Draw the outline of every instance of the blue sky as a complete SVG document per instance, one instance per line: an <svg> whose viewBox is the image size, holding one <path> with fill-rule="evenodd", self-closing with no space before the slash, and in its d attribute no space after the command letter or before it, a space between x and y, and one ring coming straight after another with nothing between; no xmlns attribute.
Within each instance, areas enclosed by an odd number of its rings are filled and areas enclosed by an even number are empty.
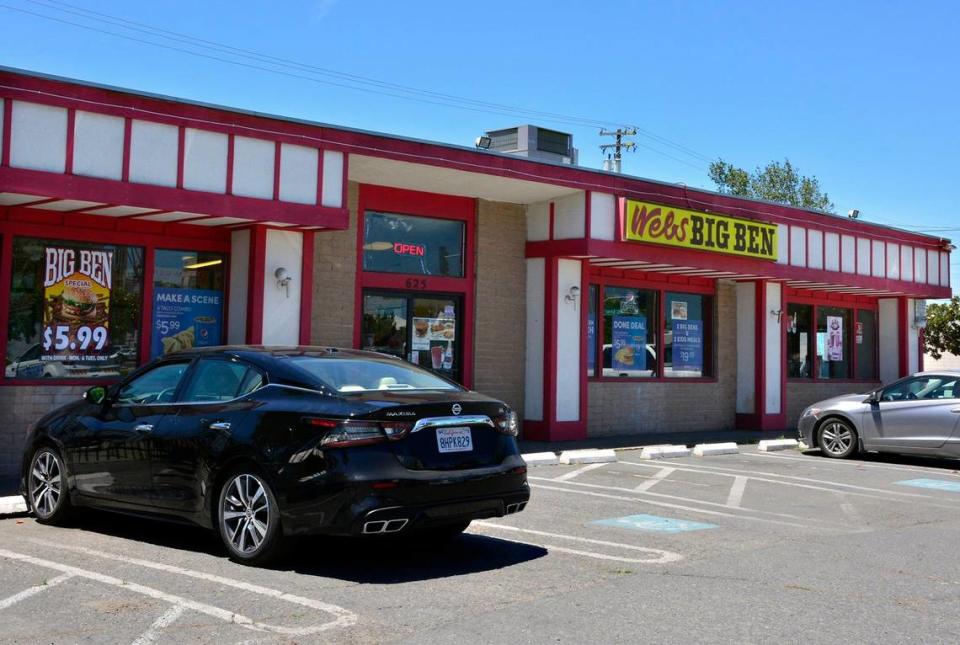
<svg viewBox="0 0 960 645"><path fill-rule="evenodd" d="M235 58L81 17L79 8L339 72L467 98L617 124L636 125L659 138L637 135L638 151L624 158L625 173L712 189L706 173L707 160L719 157L749 169L786 156L805 173L817 175L841 213L856 207L864 219L900 226L957 227L943 236L960 240L960 219L953 210L953 189L958 177L960 74L955 42L960 29L960 5L954 2L791 2L746 0L739 2L509 2L457 3L448 1L322 0L276 2L166 1L143 3L73 0L0 0L1 5L214 56ZM455 108L260 71L144 44L0 7L4 34L0 64L221 104L350 126L467 145L482 131L530 121L572 132L584 166L601 166L597 127ZM952 270L960 278L960 252Z"/></svg>

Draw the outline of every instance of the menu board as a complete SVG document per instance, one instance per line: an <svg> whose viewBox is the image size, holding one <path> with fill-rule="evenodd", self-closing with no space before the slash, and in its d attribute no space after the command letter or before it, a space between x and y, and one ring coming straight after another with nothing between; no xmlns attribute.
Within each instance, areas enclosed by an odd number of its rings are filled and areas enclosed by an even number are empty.
<svg viewBox="0 0 960 645"><path fill-rule="evenodd" d="M432 341L454 341L456 334L456 323L454 318L444 317L433 318L413 317L412 350L430 350Z"/></svg>
<svg viewBox="0 0 960 645"><path fill-rule="evenodd" d="M154 288L153 329L151 348L151 358L190 348L217 345L221 343L223 294L217 290L173 288Z"/></svg>
<svg viewBox="0 0 960 645"><path fill-rule="evenodd" d="M109 360L109 315L112 280L113 251L57 246L46 247L44 252L42 341L41 346L41 361L103 362Z"/></svg>
<svg viewBox="0 0 960 645"><path fill-rule="evenodd" d="M676 371L680 370L701 371L703 366L703 321L681 320L674 319L672 323L672 369Z"/></svg>
<svg viewBox="0 0 960 645"><path fill-rule="evenodd" d="M617 370L646 370L646 351L647 321L645 316L612 316L612 369Z"/></svg>

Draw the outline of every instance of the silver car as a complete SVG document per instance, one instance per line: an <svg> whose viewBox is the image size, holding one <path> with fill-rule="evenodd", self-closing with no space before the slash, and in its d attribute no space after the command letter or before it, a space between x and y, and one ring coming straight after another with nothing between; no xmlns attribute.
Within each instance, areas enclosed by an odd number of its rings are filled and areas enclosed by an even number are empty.
<svg viewBox="0 0 960 645"><path fill-rule="evenodd" d="M803 410L798 426L800 440L812 448L819 447L824 455L834 458L847 458L861 451L871 451L959 458L960 454L960 371L945 370L917 373L866 394L844 395L816 403Z"/></svg>

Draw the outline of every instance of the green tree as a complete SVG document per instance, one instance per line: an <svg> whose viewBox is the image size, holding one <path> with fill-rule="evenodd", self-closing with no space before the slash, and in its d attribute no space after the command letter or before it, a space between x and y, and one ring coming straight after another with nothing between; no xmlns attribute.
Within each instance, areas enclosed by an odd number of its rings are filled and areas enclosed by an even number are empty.
<svg viewBox="0 0 960 645"><path fill-rule="evenodd" d="M782 164L776 161L768 163L766 167L756 169L752 174L720 159L710 164L709 177L717 186L720 193L762 199L800 207L834 212L834 205L826 193L822 191L818 179L814 176L803 176L786 158Z"/></svg>
<svg viewBox="0 0 960 645"><path fill-rule="evenodd" d="M949 302L943 303L936 303L928 305L926 311L927 320L924 335L925 348L934 359L940 359L943 353L948 353L960 355L960 296L953 296Z"/></svg>

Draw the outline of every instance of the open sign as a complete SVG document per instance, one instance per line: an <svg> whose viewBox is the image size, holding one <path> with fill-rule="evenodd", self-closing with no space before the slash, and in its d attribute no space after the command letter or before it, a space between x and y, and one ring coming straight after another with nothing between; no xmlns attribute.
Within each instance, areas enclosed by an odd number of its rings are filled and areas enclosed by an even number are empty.
<svg viewBox="0 0 960 645"><path fill-rule="evenodd" d="M425 245L396 242L393 245L393 252L400 255L407 255L421 257L425 256Z"/></svg>

